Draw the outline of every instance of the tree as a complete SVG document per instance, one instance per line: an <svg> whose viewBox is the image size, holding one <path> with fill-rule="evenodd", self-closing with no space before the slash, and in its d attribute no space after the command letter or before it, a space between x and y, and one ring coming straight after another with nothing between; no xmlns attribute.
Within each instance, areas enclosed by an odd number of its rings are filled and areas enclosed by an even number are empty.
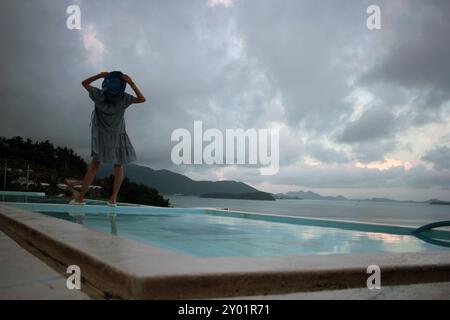
<svg viewBox="0 0 450 320"><path fill-rule="evenodd" d="M119 201L129 203L167 207L169 206L169 200L165 199L160 195L156 189L149 187L145 185L136 183L131 181L126 177L125 177L122 183L118 198L119 198ZM111 194L114 181L114 176L110 175L109 177L103 179L99 182L105 189L105 191Z"/></svg>

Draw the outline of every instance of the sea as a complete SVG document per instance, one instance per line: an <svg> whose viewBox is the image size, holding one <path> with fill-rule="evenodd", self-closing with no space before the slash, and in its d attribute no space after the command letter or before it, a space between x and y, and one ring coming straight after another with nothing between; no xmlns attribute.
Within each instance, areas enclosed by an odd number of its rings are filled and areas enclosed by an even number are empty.
<svg viewBox="0 0 450 320"><path fill-rule="evenodd" d="M168 197L172 206L183 208L201 207L214 208L227 208L231 210L293 216L307 217L339 220L369 222L411 226L417 227L428 223L446 220L450 220L450 205L433 205L426 203L388 202L348 200L336 201L337 200L279 199L272 201L224 199L203 198L192 196L173 195Z"/></svg>

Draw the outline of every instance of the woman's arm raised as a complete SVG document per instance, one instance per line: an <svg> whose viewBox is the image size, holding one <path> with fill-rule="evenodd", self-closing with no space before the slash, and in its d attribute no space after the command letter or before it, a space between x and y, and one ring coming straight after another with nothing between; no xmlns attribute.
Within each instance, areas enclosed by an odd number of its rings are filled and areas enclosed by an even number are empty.
<svg viewBox="0 0 450 320"><path fill-rule="evenodd" d="M137 96L138 97L134 97L132 103L144 103L146 100L140 90L133 81L128 75L124 74L123 77L123 78L131 87Z"/></svg>
<svg viewBox="0 0 450 320"><path fill-rule="evenodd" d="M91 86L90 85L92 82L105 77L108 75L108 72L102 72L98 74L90 77L82 81L82 86L88 91L90 91Z"/></svg>

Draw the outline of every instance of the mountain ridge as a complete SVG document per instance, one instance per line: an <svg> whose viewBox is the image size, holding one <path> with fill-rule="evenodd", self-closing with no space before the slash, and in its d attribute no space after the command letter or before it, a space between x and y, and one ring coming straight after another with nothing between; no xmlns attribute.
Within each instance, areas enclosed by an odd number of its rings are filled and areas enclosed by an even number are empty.
<svg viewBox="0 0 450 320"><path fill-rule="evenodd" d="M164 194L177 194L199 196L212 193L223 194L245 194L259 192L263 192L243 182L231 180L217 181L194 180L182 174L165 169L156 170L143 165L131 164L125 165L125 175L134 182L144 184L155 189ZM439 203L446 202L438 199L431 199L423 201L405 200L397 200L386 198L380 198L376 197L361 199L353 199L345 197L341 195L333 196L324 196L312 191L299 191L291 191L284 193L279 193L273 194L275 199L335 200L340 201L364 201L385 202L408 203ZM98 176L101 178L113 174L113 165L105 165L99 168Z"/></svg>
<svg viewBox="0 0 450 320"><path fill-rule="evenodd" d="M125 165L125 174L130 180L147 185L156 189L162 193L167 194L200 195L208 193L226 193L233 194L259 192L260 191L242 182L230 180L220 181L214 181L194 180L184 175L165 169L156 170L146 166L133 164ZM105 177L113 174L112 165L104 165L98 170L98 177Z"/></svg>

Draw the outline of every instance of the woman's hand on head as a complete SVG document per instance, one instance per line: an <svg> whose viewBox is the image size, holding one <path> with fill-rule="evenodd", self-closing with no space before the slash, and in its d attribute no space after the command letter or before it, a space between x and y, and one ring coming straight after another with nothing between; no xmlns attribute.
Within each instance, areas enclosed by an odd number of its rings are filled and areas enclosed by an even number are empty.
<svg viewBox="0 0 450 320"><path fill-rule="evenodd" d="M132 83L133 82L131 78L131 76L130 78L127 74L123 74L122 78L123 78L124 81L128 83Z"/></svg>
<svg viewBox="0 0 450 320"><path fill-rule="evenodd" d="M132 103L142 103L146 101L145 97L143 95L139 89L133 81L127 74L123 74L122 78L125 81L129 84L137 96L138 97L133 97Z"/></svg>
<svg viewBox="0 0 450 320"><path fill-rule="evenodd" d="M88 91L90 91L92 87L91 86L90 84L95 81L97 80L105 77L108 76L109 72L101 72L88 78L82 81L82 86Z"/></svg>

